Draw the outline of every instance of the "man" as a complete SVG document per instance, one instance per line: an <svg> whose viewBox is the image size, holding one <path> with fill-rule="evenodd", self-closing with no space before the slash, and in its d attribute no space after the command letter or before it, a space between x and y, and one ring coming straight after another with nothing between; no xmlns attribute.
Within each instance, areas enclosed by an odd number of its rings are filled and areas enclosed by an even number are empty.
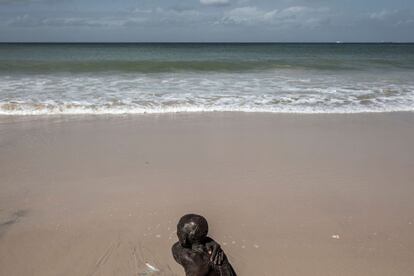
<svg viewBox="0 0 414 276"><path fill-rule="evenodd" d="M177 234L179 241L173 245L172 252L175 260L184 267L185 272L187 276L237 276L219 244L207 236L208 232L208 224L205 218L199 215L189 214L181 218L177 226Z"/></svg>

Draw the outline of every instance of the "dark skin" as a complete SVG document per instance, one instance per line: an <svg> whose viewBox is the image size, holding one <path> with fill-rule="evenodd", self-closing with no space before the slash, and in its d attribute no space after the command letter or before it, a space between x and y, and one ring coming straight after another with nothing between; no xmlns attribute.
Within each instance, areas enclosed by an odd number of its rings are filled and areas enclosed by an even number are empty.
<svg viewBox="0 0 414 276"><path fill-rule="evenodd" d="M177 226L177 235L180 241L173 245L172 250L174 258L184 269L187 276L236 276L236 275L226 256L217 242L207 236L208 228L207 221L201 216L189 214L183 217Z"/></svg>

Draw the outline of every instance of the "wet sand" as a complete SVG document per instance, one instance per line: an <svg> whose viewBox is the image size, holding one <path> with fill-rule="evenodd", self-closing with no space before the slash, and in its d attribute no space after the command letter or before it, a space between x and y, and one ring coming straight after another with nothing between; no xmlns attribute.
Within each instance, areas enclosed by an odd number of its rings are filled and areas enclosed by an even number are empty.
<svg viewBox="0 0 414 276"><path fill-rule="evenodd" d="M0 125L0 275L183 275L183 271L173 260L169 249L175 241L175 225L180 216L189 212L204 214L209 221L212 237L220 242L239 275L414 275L414 113L338 115L300 115L221 113L150 115L133 116L1 117ZM146 263L161 270L153 273Z"/></svg>

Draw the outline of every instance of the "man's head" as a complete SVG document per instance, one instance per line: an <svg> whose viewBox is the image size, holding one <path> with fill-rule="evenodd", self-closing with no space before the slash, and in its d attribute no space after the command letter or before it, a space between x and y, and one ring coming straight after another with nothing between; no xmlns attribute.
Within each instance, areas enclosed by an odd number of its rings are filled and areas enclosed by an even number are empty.
<svg viewBox="0 0 414 276"><path fill-rule="evenodd" d="M206 238L208 231L208 225L207 220L203 217L199 215L193 214L187 214L180 219L177 225L177 234L180 244L184 247L190 247L194 243L202 242Z"/></svg>

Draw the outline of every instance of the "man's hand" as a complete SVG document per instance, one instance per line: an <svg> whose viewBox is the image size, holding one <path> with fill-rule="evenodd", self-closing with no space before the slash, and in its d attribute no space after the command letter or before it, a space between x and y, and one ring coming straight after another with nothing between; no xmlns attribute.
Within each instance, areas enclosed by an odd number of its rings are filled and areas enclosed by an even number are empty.
<svg viewBox="0 0 414 276"><path fill-rule="evenodd" d="M210 256L210 262L211 262L216 265L222 265L224 258L224 253L219 244L213 240L209 241L211 242L206 243L206 247Z"/></svg>

